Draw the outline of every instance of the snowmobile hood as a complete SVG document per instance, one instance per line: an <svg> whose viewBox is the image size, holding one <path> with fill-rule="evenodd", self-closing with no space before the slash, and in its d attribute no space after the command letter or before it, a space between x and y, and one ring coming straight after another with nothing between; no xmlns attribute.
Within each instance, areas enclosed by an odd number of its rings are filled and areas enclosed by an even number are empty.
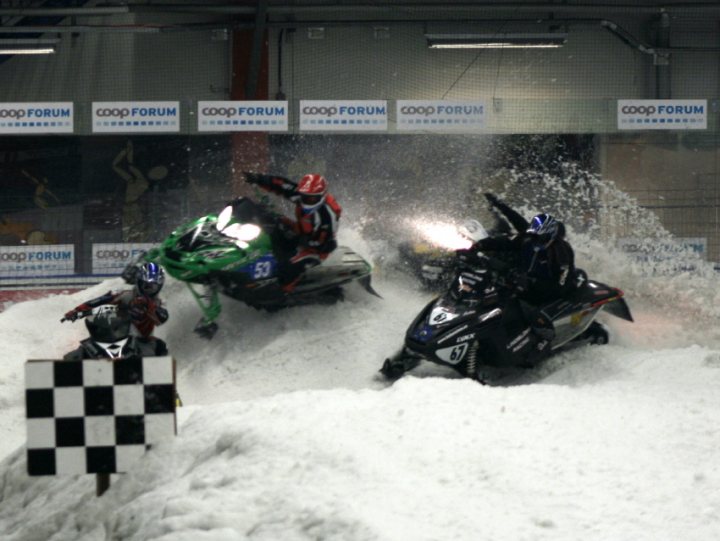
<svg viewBox="0 0 720 541"><path fill-rule="evenodd" d="M475 308L471 308L461 303L451 303L443 296L429 303L408 329L407 336L416 341L425 344L435 339L439 339L448 334L454 334L461 327L467 328L467 320L471 319L476 316L479 311Z"/></svg>
<svg viewBox="0 0 720 541"><path fill-rule="evenodd" d="M240 267L262 256L271 250L270 238L259 225L252 223L241 223L234 221L225 224L221 232L217 227L218 215L210 214L183 225L171 233L161 245L159 250L160 262L170 275L179 280L202 282L211 272L227 271Z"/></svg>

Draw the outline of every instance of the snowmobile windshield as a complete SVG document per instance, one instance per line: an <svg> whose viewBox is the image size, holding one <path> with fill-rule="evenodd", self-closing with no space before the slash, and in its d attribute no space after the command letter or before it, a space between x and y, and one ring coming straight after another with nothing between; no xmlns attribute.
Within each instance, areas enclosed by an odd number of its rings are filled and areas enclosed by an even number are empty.
<svg viewBox="0 0 720 541"><path fill-rule="evenodd" d="M460 235L474 243L475 243L489 236L485 228L478 220L472 219L468 219L460 226L459 231Z"/></svg>

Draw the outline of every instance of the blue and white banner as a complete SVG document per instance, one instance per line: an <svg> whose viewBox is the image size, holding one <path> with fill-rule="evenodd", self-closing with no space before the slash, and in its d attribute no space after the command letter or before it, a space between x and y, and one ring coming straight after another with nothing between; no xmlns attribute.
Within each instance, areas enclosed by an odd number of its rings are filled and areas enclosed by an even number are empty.
<svg viewBox="0 0 720 541"><path fill-rule="evenodd" d="M0 134L39 134L62 133L74 133L74 108L72 102L27 102L23 103L9 102L0 104Z"/></svg>
<svg viewBox="0 0 720 541"><path fill-rule="evenodd" d="M62 276L73 275L75 266L74 244L61 245L15 246L0 246L0 277L9 277L13 278L43 276Z"/></svg>
<svg viewBox="0 0 720 541"><path fill-rule="evenodd" d="M197 113L198 119L198 131L203 132L236 131L263 131L286 132L288 128L288 101L199 101Z"/></svg>
<svg viewBox="0 0 720 541"><path fill-rule="evenodd" d="M160 102L92 102L92 133L116 133L179 132L180 126L180 106L178 101L164 101Z"/></svg>
<svg viewBox="0 0 720 541"><path fill-rule="evenodd" d="M102 275L107 274L119 275L132 260L156 246L156 244L148 243L93 243L92 248L92 274L98 274Z"/></svg>
<svg viewBox="0 0 720 541"><path fill-rule="evenodd" d="M398 131L451 131L472 132L481 130L485 125L487 107L484 101L455 101L433 100L397 100L396 125Z"/></svg>
<svg viewBox="0 0 720 541"><path fill-rule="evenodd" d="M385 131L387 127L388 108L386 100L356 100L340 101L322 100L318 101L306 100L300 100L300 131Z"/></svg>
<svg viewBox="0 0 720 541"><path fill-rule="evenodd" d="M707 239L703 237L677 237L669 241L656 240L627 237L617 239L617 246L633 260L638 263L645 265L655 273L692 271L698 268L698 262L707 260Z"/></svg>
<svg viewBox="0 0 720 541"><path fill-rule="evenodd" d="M618 100L617 109L617 125L619 130L691 130L707 128L707 100Z"/></svg>

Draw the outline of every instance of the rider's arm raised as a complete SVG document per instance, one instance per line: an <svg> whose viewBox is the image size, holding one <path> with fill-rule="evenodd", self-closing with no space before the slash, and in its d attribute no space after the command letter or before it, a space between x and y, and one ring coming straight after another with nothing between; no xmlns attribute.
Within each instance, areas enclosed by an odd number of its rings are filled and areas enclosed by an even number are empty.
<svg viewBox="0 0 720 541"><path fill-rule="evenodd" d="M245 176L248 183L256 185L262 189L287 198L291 198L297 195L297 184L286 178L274 175L245 172Z"/></svg>

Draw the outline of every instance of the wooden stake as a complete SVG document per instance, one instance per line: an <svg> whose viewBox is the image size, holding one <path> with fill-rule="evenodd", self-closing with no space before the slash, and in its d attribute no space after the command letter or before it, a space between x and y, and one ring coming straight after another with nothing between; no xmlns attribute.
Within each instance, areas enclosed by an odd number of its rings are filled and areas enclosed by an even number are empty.
<svg viewBox="0 0 720 541"><path fill-rule="evenodd" d="M106 490L110 487L111 482L109 473L97 473L96 476L96 496L99 497L103 495Z"/></svg>

